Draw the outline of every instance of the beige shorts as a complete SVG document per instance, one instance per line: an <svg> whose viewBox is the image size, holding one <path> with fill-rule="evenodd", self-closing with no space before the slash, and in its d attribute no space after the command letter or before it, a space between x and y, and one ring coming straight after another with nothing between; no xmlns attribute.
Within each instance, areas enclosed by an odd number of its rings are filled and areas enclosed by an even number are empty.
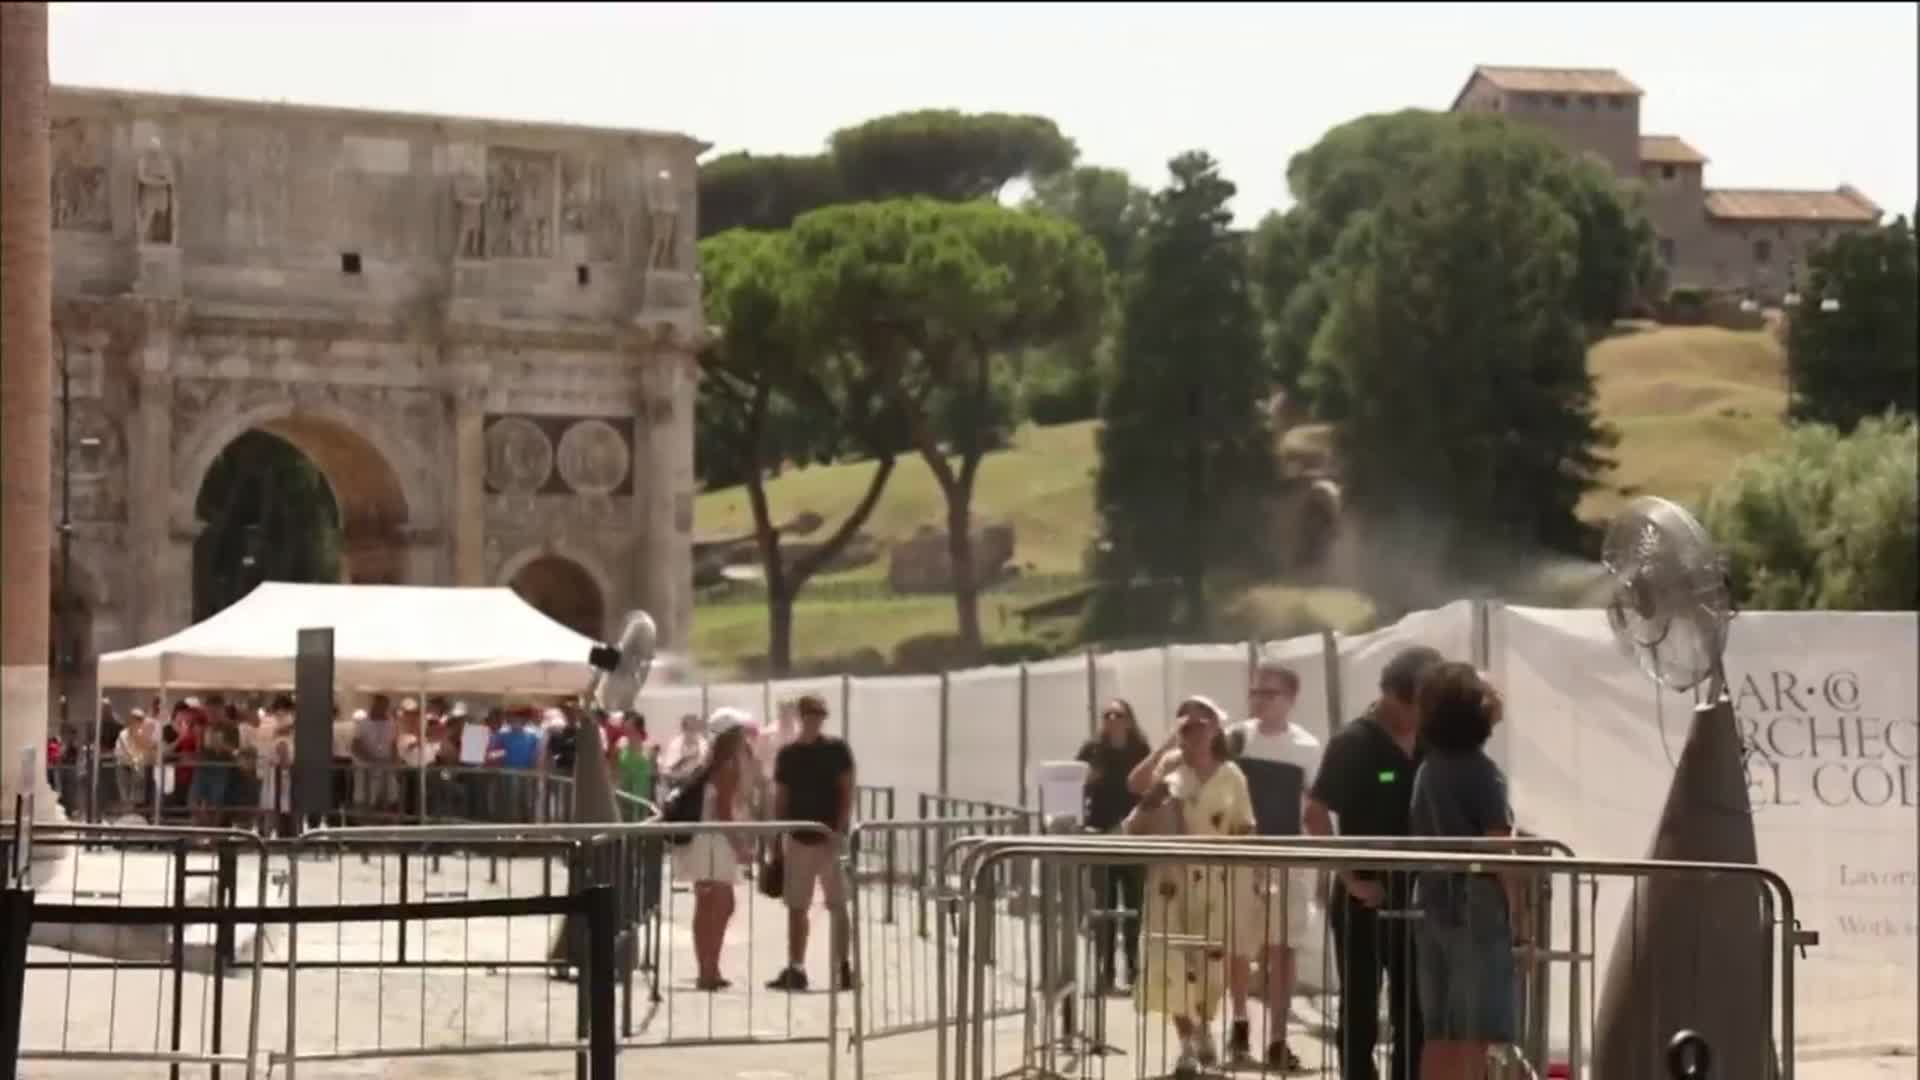
<svg viewBox="0 0 1920 1080"><path fill-rule="evenodd" d="M790 910L803 911L810 907L816 884L829 908L838 908L846 904L844 878L836 854L836 845L830 843L802 844L790 837L782 839L782 856L785 874L782 897Z"/></svg>
<svg viewBox="0 0 1920 1080"><path fill-rule="evenodd" d="M1229 934L1234 955L1257 959L1267 948L1291 948L1304 946L1311 931L1310 898L1315 871L1303 869L1283 870L1242 870L1239 875L1240 885Z"/></svg>

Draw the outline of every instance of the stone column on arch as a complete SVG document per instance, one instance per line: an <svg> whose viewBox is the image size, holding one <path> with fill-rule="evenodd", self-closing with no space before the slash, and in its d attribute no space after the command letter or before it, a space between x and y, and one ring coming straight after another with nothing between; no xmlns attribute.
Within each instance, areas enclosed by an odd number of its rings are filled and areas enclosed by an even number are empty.
<svg viewBox="0 0 1920 1080"><path fill-rule="evenodd" d="M23 782L32 788L36 820L57 822L63 816L46 779L43 751L35 757L36 767L22 775L22 750L43 747L49 718L49 655L52 537L52 404L53 400L51 198L48 92L48 11L45 3L11 3L0 5L0 163L0 373L0 516L7 524L5 543L0 544L0 744L0 814L11 816Z"/></svg>
<svg viewBox="0 0 1920 1080"><path fill-rule="evenodd" d="M485 423L486 389L482 384L457 386L454 393L452 497L449 501L448 520L452 555L453 583L460 586L478 587L487 585L485 558L485 472L486 468Z"/></svg>
<svg viewBox="0 0 1920 1080"><path fill-rule="evenodd" d="M692 616L693 414L695 384L692 357L680 348L657 346L644 355L639 381L637 439L634 463L639 564L634 575L638 604L654 616L667 647L684 650L690 640Z"/></svg>

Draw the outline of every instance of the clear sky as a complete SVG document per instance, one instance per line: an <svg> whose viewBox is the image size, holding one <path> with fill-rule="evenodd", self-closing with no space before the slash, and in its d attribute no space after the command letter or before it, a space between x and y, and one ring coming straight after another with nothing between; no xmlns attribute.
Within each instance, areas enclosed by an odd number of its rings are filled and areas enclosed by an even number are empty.
<svg viewBox="0 0 1920 1080"><path fill-rule="evenodd" d="M1192 147L1210 150L1242 191L1236 208L1243 225L1287 201L1285 164L1332 125L1368 112L1448 105L1475 63L1617 68L1643 88L1643 131L1682 135L1709 157L1710 186L1830 188L1849 181L1891 212L1910 213L1916 202L1916 32L1916 4L1507 5L911 4L85 4L52 5L52 77L61 83L320 104L687 131L725 151L812 152L833 129L879 114L922 107L1031 112L1054 117L1089 162L1117 166L1155 186L1170 156Z"/></svg>

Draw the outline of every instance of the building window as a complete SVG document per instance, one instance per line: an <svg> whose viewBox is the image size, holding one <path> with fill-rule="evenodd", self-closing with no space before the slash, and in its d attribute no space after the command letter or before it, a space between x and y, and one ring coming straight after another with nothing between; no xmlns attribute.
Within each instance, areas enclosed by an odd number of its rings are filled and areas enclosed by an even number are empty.
<svg viewBox="0 0 1920 1080"><path fill-rule="evenodd" d="M1672 237L1659 237L1658 242L1658 250L1660 259L1665 263L1670 264L1674 261L1675 246Z"/></svg>
<svg viewBox="0 0 1920 1080"><path fill-rule="evenodd" d="M1759 264L1769 263L1772 255L1772 242L1767 239L1755 240L1753 247L1753 257L1755 262Z"/></svg>
<svg viewBox="0 0 1920 1080"><path fill-rule="evenodd" d="M1580 95L1580 102L1582 106L1589 110L1593 110L1597 108L1598 102L1596 96L1589 94Z"/></svg>
<svg viewBox="0 0 1920 1080"><path fill-rule="evenodd" d="M1551 103L1553 108L1558 109L1566 109L1568 102L1568 98L1564 95L1557 94L1551 96Z"/></svg>
<svg viewBox="0 0 1920 1080"><path fill-rule="evenodd" d="M1661 165L1661 179L1669 181L1675 179L1677 172L1676 166L1670 163Z"/></svg>
<svg viewBox="0 0 1920 1080"><path fill-rule="evenodd" d="M1621 111L1625 109L1628 100L1625 96L1613 95L1607 98L1609 107L1615 111Z"/></svg>

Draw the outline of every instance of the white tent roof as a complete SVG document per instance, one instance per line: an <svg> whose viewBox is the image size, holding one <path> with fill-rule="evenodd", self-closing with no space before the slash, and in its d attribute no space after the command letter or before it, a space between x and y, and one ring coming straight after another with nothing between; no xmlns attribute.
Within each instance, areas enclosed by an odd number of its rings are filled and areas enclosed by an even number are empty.
<svg viewBox="0 0 1920 1080"><path fill-rule="evenodd" d="M298 630L333 628L335 685L345 689L393 691L458 691L478 693L580 693L592 675L587 656L595 642L554 621L506 588L456 588L401 586L290 584L269 582L210 618L157 641L99 657L99 684L104 687L154 687L165 685L242 690L292 688Z"/></svg>

